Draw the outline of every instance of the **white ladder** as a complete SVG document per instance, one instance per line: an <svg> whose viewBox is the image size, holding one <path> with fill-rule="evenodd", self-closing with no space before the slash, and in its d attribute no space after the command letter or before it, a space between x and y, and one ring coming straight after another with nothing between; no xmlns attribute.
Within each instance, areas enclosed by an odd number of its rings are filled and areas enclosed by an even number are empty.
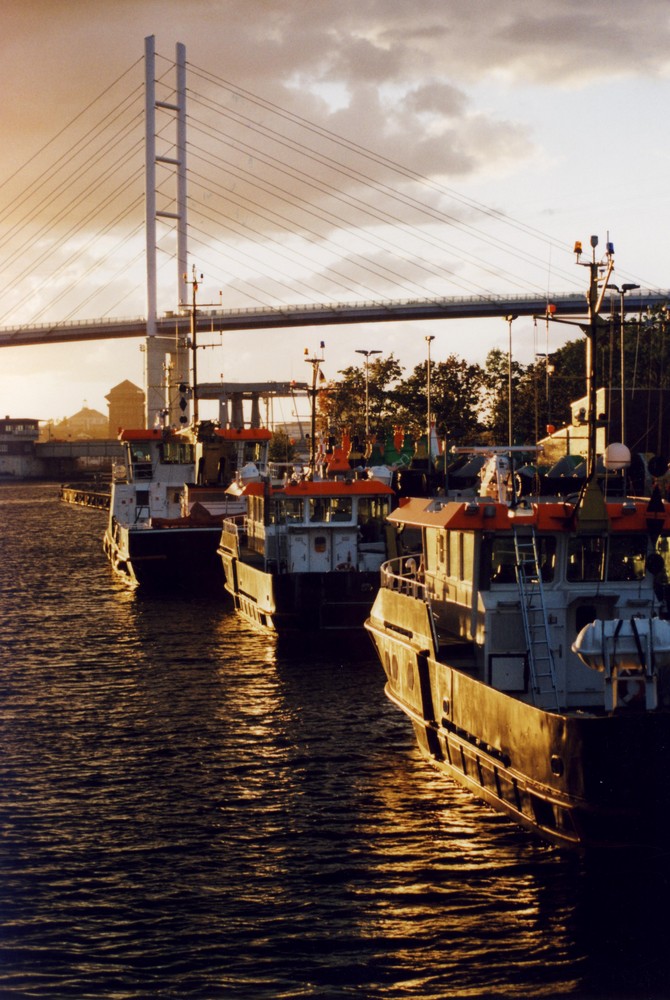
<svg viewBox="0 0 670 1000"><path fill-rule="evenodd" d="M534 704L540 707L559 711L559 702L555 669L538 555L537 539L534 528L530 535L520 535L515 526L514 533L515 557L515 569L520 598L522 616L527 648L532 692Z"/></svg>

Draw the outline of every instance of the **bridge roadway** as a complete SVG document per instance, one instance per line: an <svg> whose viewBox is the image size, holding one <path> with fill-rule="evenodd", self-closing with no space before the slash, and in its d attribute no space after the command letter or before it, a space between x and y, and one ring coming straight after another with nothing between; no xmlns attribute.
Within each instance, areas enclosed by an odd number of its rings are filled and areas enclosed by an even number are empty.
<svg viewBox="0 0 670 1000"><path fill-rule="evenodd" d="M556 308L556 316L585 316L586 300L582 293L554 295L549 298L537 296L453 297L434 299L320 304L213 311L197 311L197 331L227 331L418 320L457 319L545 315L548 301ZM132 319L100 319L36 326L17 326L0 328L0 347L23 346L38 344L147 337L147 320L141 317ZM670 302L670 290L641 290L625 295L626 311L632 313ZM188 335L192 316L186 310L178 313L168 313L156 319L156 335L174 338L175 334ZM619 296L614 293L612 309L618 308Z"/></svg>

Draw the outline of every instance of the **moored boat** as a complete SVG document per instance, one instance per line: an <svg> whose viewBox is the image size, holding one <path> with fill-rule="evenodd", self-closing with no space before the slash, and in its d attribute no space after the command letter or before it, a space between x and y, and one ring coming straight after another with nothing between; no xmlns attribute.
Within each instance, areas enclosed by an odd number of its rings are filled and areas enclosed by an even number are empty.
<svg viewBox="0 0 670 1000"><path fill-rule="evenodd" d="M198 587L220 592L223 582L221 562L217 552L224 517L244 510L244 501L226 491L231 481L239 474L258 477L266 462L270 431L263 428L221 428L210 422L201 422L193 429L128 429L120 433L125 459L123 467L115 471L110 503L110 514L103 542L104 549L114 568L130 582L148 587Z"/></svg>
<svg viewBox="0 0 670 1000"><path fill-rule="evenodd" d="M670 817L670 626L667 601L670 572L670 507L657 489L645 499L624 496L620 472L610 474L615 490L595 474L595 417L589 414L589 449L586 478L577 496L519 497L511 467L492 456L496 479L487 478L476 497L455 500L448 497L403 499L388 520L402 531L404 550L381 568L381 586L366 624L385 672L387 696L411 719L421 751L433 765L518 823L557 845L583 848L640 847L665 841ZM606 285L612 264L609 248L605 265L592 261L587 336L596 340L599 285ZM590 388L595 392L595 371L589 368Z"/></svg>
<svg viewBox="0 0 670 1000"><path fill-rule="evenodd" d="M246 484L241 491L248 504L245 514L224 520L219 550L225 575L225 586L239 611L250 621L281 633L320 630L342 633L362 628L378 586L379 568L390 554L385 519L394 502L394 492L388 483L375 478L356 478L351 474L318 481L308 475L296 481L273 483L269 480Z"/></svg>

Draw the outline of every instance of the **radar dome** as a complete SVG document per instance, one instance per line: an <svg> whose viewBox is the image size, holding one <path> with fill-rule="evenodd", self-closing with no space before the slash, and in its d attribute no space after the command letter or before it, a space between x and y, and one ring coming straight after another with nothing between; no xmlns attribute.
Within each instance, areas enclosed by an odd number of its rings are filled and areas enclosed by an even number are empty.
<svg viewBox="0 0 670 1000"><path fill-rule="evenodd" d="M603 463L606 469L610 471L617 471L628 467L631 462L631 454L629 448L625 445L621 443L613 443L607 446L603 454Z"/></svg>

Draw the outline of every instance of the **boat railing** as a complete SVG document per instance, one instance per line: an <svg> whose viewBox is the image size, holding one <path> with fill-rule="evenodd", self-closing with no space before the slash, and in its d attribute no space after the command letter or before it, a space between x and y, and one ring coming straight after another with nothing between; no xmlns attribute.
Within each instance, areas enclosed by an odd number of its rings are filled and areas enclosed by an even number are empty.
<svg viewBox="0 0 670 1000"><path fill-rule="evenodd" d="M418 599L425 600L427 595L422 557L421 553L417 553L394 558L384 563L380 569L381 587L399 592Z"/></svg>
<svg viewBox="0 0 670 1000"><path fill-rule="evenodd" d="M246 528L247 516L245 513L238 513L223 518L222 525L223 530L235 535L243 534Z"/></svg>

